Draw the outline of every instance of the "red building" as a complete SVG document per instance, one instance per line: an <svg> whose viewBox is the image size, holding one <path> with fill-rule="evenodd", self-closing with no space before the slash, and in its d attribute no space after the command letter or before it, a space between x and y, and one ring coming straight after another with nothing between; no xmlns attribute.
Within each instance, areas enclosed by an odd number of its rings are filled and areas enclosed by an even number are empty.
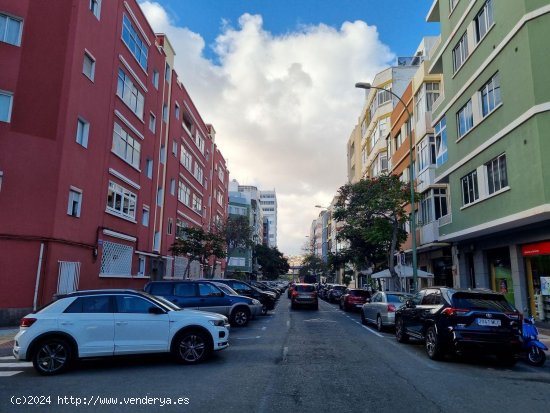
<svg viewBox="0 0 550 413"><path fill-rule="evenodd" d="M182 277L186 259L172 257L169 249L181 227L194 226L210 230L216 222L226 219L229 176L225 161L215 144L215 128L206 124L173 69L174 52L167 37L154 33L136 1L58 0L53 2L0 0L0 83L0 325L11 323L23 314L50 301L53 294L79 289L115 287L141 288L149 279ZM223 271L226 262L218 261L217 272ZM200 276L200 268L194 268L191 275Z"/></svg>

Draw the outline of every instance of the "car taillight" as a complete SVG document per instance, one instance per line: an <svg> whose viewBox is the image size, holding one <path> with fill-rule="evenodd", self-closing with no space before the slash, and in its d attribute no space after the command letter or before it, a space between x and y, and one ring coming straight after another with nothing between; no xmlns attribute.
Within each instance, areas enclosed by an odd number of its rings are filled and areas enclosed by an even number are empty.
<svg viewBox="0 0 550 413"><path fill-rule="evenodd" d="M513 312L511 313L506 313L506 314L510 319L518 321L522 321L523 317L522 318L522 314Z"/></svg>
<svg viewBox="0 0 550 413"><path fill-rule="evenodd" d="M442 314L449 316L456 316L454 315L461 316L466 315L466 314L471 311L467 309L449 308L445 308L442 312Z"/></svg>
<svg viewBox="0 0 550 413"><path fill-rule="evenodd" d="M396 310L396 309L395 305L391 304L388 304L387 307L387 311L390 312L395 312Z"/></svg>
<svg viewBox="0 0 550 413"><path fill-rule="evenodd" d="M37 319L35 318L22 318L20 323L20 327L29 327L36 322Z"/></svg>
<svg viewBox="0 0 550 413"><path fill-rule="evenodd" d="M292 295L293 297L298 296L298 292L296 291L292 291Z"/></svg>

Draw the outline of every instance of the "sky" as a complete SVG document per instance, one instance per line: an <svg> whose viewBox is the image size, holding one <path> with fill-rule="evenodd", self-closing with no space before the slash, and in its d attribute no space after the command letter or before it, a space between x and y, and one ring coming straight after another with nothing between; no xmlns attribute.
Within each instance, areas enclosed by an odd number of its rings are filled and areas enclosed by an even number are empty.
<svg viewBox="0 0 550 413"><path fill-rule="evenodd" d="M141 7L155 32L166 33L176 52L175 69L206 123L211 123L216 131L216 142L227 161L231 179L235 179L242 185L254 185L261 189L276 190L278 206L278 249L286 255L298 255L304 252L312 220L321 212L315 205L328 206L340 187L347 182L346 145L363 107L365 91L353 88L357 81L370 82L376 73L394 64L397 56L412 56L424 36L439 35L439 24L424 22L433 0L140 0Z"/></svg>

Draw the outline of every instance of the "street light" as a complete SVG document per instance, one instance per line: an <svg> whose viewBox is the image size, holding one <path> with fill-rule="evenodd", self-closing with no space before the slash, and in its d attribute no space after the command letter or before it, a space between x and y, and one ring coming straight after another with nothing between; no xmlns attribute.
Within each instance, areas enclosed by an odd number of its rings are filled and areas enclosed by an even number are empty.
<svg viewBox="0 0 550 413"><path fill-rule="evenodd" d="M408 115L407 122L411 122L411 127L409 131L409 159L410 163L409 167L410 175L410 200L411 206L410 223L412 239L412 254L413 286L415 293L417 290L418 275L417 270L417 259L416 236L415 208L414 205L414 177L413 154L412 118L412 116L407 106L399 96L391 90L373 86L369 83L363 82L357 82L354 87L368 90L373 89L382 90L388 92L394 96L400 101Z"/></svg>

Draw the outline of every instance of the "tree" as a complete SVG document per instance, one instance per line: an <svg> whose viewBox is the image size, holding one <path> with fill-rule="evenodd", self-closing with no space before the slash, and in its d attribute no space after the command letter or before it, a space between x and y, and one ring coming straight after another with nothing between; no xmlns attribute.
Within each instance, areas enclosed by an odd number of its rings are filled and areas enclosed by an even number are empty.
<svg viewBox="0 0 550 413"><path fill-rule="evenodd" d="M385 260L389 268L395 289L400 289L400 282L394 267L394 256L397 250L407 237L407 232L403 229L405 224L410 218L404 207L410 203L410 188L408 183L401 182L396 175L382 175L371 179L363 179L356 183L342 186L339 190L339 196L334 213L334 220L345 223L338 236L348 240L350 246L346 254L356 257L355 261L365 266L378 265Z"/></svg>
<svg viewBox="0 0 550 413"><path fill-rule="evenodd" d="M170 248L170 250L174 256L186 256L188 259L187 266L184 272L184 277L189 278L191 262L196 261L203 262L205 255L208 254L205 246L207 241L207 233L201 228L187 227L182 229L182 236L177 238Z"/></svg>
<svg viewBox="0 0 550 413"><path fill-rule="evenodd" d="M290 268L288 261L276 247L270 247L261 244L254 247L254 255L256 258L258 263L262 268L262 273L264 278L272 280L277 279L282 274L286 274Z"/></svg>
<svg viewBox="0 0 550 413"><path fill-rule="evenodd" d="M305 255L302 261L302 265L299 272L299 276L306 281L306 277L310 276L314 276L317 282L321 280L317 280L317 276L319 276L326 273L328 268L326 263L322 259L316 255L312 253Z"/></svg>

